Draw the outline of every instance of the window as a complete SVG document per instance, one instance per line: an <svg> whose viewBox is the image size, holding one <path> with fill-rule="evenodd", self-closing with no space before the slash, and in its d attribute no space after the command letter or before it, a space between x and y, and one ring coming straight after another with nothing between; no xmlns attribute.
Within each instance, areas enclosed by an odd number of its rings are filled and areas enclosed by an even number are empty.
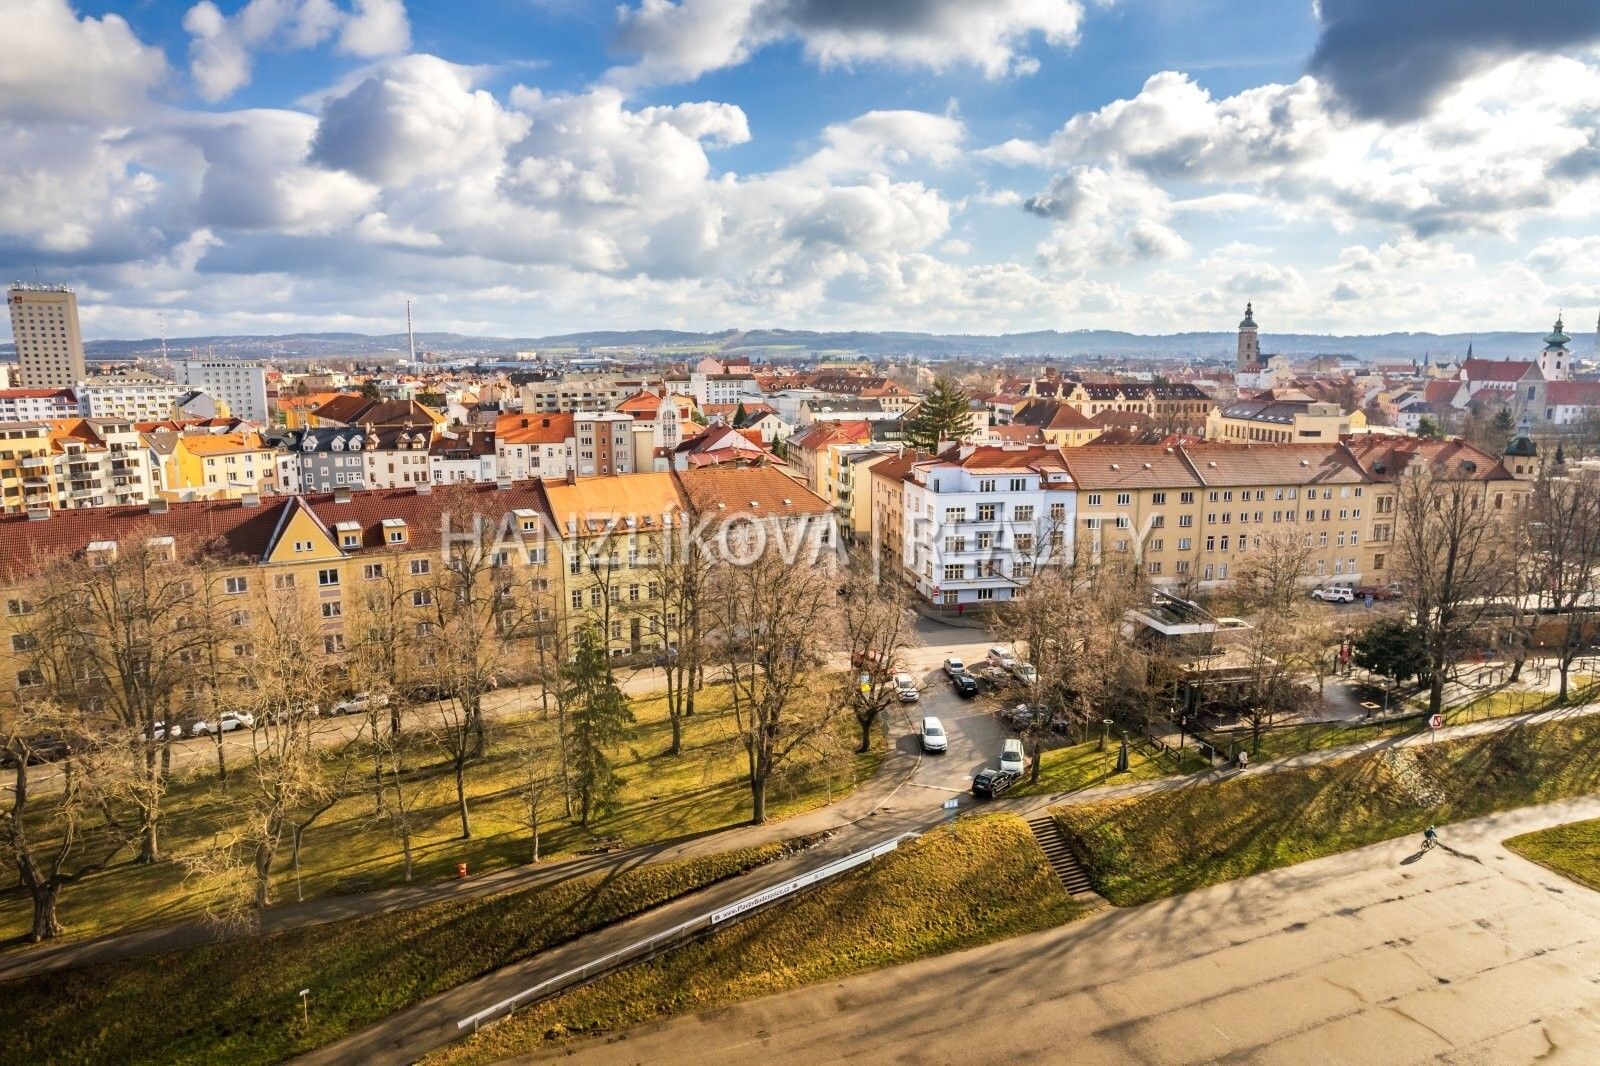
<svg viewBox="0 0 1600 1066"><path fill-rule="evenodd" d="M1065 504L1061 503L1053 503L1050 507L1049 515L1051 520L1057 522L1064 521L1066 510Z"/></svg>
<svg viewBox="0 0 1600 1066"><path fill-rule="evenodd" d="M976 535L976 548L981 551L990 550L994 545L994 534L990 532L981 532Z"/></svg>
<svg viewBox="0 0 1600 1066"><path fill-rule="evenodd" d="M1217 503L1220 499L1220 494L1217 490L1208 491L1207 498L1209 503Z"/></svg>
<svg viewBox="0 0 1600 1066"><path fill-rule="evenodd" d="M363 577L367 580L372 580L381 579L384 574L384 567L382 563L368 563L363 566Z"/></svg>
<svg viewBox="0 0 1600 1066"><path fill-rule="evenodd" d="M1215 536L1207 536L1205 539L1205 551L1212 552L1216 550L1216 540Z"/></svg>
<svg viewBox="0 0 1600 1066"><path fill-rule="evenodd" d="M18 686L24 688L40 686L44 685L44 676L41 670L33 668L25 668L17 672Z"/></svg>
<svg viewBox="0 0 1600 1066"><path fill-rule="evenodd" d="M942 601L944 605L955 605L958 601L958 593L951 591L942 592Z"/></svg>
<svg viewBox="0 0 1600 1066"><path fill-rule="evenodd" d="M410 574L413 576L423 576L428 575L431 571L430 559L417 559L410 562Z"/></svg>
<svg viewBox="0 0 1600 1066"><path fill-rule="evenodd" d="M979 504L977 507L977 520L981 522L988 522L996 520L997 509L997 505L992 504Z"/></svg>
<svg viewBox="0 0 1600 1066"><path fill-rule="evenodd" d="M598 585L589 589L589 603L590 607L600 607L602 600L602 590Z"/></svg>
<svg viewBox="0 0 1600 1066"><path fill-rule="evenodd" d="M411 599L412 606L421 607L430 606L433 602L431 590L423 589L412 590Z"/></svg>
<svg viewBox="0 0 1600 1066"><path fill-rule="evenodd" d="M248 591L248 579L244 577L228 577L225 581L225 589L226 593L231 595L242 594Z"/></svg>
<svg viewBox="0 0 1600 1066"><path fill-rule="evenodd" d="M976 593L976 598L981 601L986 600L992 600L994 597L994 590L991 588L979 588Z"/></svg>
<svg viewBox="0 0 1600 1066"><path fill-rule="evenodd" d="M1183 551L1188 551L1192 549L1192 539L1187 537L1178 539L1178 550Z"/></svg>
<svg viewBox="0 0 1600 1066"><path fill-rule="evenodd" d="M1033 522L1034 512L1034 507L1030 505L1027 506L1019 506L1015 508L1013 516L1014 521L1021 523Z"/></svg>
<svg viewBox="0 0 1600 1066"><path fill-rule="evenodd" d="M965 565L956 564L954 565L946 565L943 569L943 579L947 581L963 580L965 573Z"/></svg>
<svg viewBox="0 0 1600 1066"><path fill-rule="evenodd" d="M432 622L424 620L417 623L414 628L414 632L417 637L424 638L428 637L432 631Z"/></svg>
<svg viewBox="0 0 1600 1066"><path fill-rule="evenodd" d="M17 598L7 599L7 613L12 616L23 616L29 614L33 611L33 604L28 600Z"/></svg>
<svg viewBox="0 0 1600 1066"><path fill-rule="evenodd" d="M1152 494L1152 504L1158 506L1166 504L1166 492L1156 492Z"/></svg>
<svg viewBox="0 0 1600 1066"><path fill-rule="evenodd" d="M337 618L342 617L342 605L341 601L335 600L323 602L321 606L322 617L326 619Z"/></svg>
<svg viewBox="0 0 1600 1066"><path fill-rule="evenodd" d="M1097 493L1091 493L1088 497L1088 505L1092 507L1097 507L1101 506L1102 502L1101 494Z"/></svg>
<svg viewBox="0 0 1600 1066"><path fill-rule="evenodd" d="M1015 550L1022 553L1028 553L1033 551L1035 542L1033 534L1018 534L1015 538Z"/></svg>
<svg viewBox="0 0 1600 1066"><path fill-rule="evenodd" d="M1164 528L1164 515L1160 514L1155 514L1151 516L1150 527L1152 529Z"/></svg>
<svg viewBox="0 0 1600 1066"><path fill-rule="evenodd" d="M241 628L248 625L250 617L248 611L242 610L236 610L231 613L230 618L230 624L236 628Z"/></svg>
<svg viewBox="0 0 1600 1066"><path fill-rule="evenodd" d="M340 577L338 569L334 568L326 568L318 570L318 583L320 587L338 586L340 582Z"/></svg>
<svg viewBox="0 0 1600 1066"><path fill-rule="evenodd" d="M11 645L14 652L25 652L35 650L38 646L38 639L33 634L14 634L11 639Z"/></svg>
<svg viewBox="0 0 1600 1066"><path fill-rule="evenodd" d="M1131 521L1128 515L1117 515L1115 518L1115 528L1120 529L1125 529L1130 528Z"/></svg>
<svg viewBox="0 0 1600 1066"><path fill-rule="evenodd" d="M995 491L997 482L996 479L980 479L978 486L978 491L983 492L991 492Z"/></svg>
<svg viewBox="0 0 1600 1066"><path fill-rule="evenodd" d="M1129 506L1131 502L1131 494L1126 492L1116 494L1116 506Z"/></svg>
<svg viewBox="0 0 1600 1066"><path fill-rule="evenodd" d="M1193 514L1181 514L1179 518L1178 524L1180 528L1191 528L1193 524Z"/></svg>
<svg viewBox="0 0 1600 1066"><path fill-rule="evenodd" d="M406 531L403 529L392 528L387 531L387 542L393 544L401 544L406 542Z"/></svg>
<svg viewBox="0 0 1600 1066"><path fill-rule="evenodd" d="M323 637L325 654L331 655L343 653L344 649L344 637L340 634L328 634Z"/></svg>
<svg viewBox="0 0 1600 1066"><path fill-rule="evenodd" d="M945 511L945 521L950 522L958 522L965 521L966 512L965 508L947 508Z"/></svg>
<svg viewBox="0 0 1600 1066"><path fill-rule="evenodd" d="M1026 491L1028 487L1027 478L1011 478L1009 483L1011 491L1015 492Z"/></svg>
<svg viewBox="0 0 1600 1066"><path fill-rule="evenodd" d="M1180 560L1175 563L1175 573L1182 575L1187 575L1190 571L1190 563L1186 560Z"/></svg>
<svg viewBox="0 0 1600 1066"><path fill-rule="evenodd" d="M572 609L577 610L583 608L583 595L581 590L574 589L571 593L571 603Z"/></svg>
<svg viewBox="0 0 1600 1066"><path fill-rule="evenodd" d="M1162 564L1158 561L1152 561L1147 563L1146 569L1148 574L1155 575L1159 575L1162 571Z"/></svg>

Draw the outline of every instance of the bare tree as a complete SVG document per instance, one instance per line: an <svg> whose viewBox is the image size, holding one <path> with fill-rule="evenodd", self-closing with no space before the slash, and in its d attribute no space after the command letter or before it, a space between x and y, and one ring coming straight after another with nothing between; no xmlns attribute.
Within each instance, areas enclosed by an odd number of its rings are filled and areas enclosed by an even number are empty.
<svg viewBox="0 0 1600 1066"><path fill-rule="evenodd" d="M746 754L754 824L766 821L767 784L809 745L816 745L833 726L836 708L826 693L819 693L814 683L828 648L838 646L837 580L831 568L802 553L790 558L765 537L765 528L753 524L737 536L724 529L723 540L736 539L714 568L709 612L714 621L716 658L727 679L737 733Z"/></svg>
<svg viewBox="0 0 1600 1066"><path fill-rule="evenodd" d="M550 723L528 718L518 723L510 732L512 752L519 768L515 786L521 797L525 823L529 828L531 840L531 862L538 863L541 859L541 832L551 818L551 808L564 794L564 783L558 738Z"/></svg>
<svg viewBox="0 0 1600 1066"><path fill-rule="evenodd" d="M667 710L672 733L668 753L675 756L681 753L684 721L695 713L695 699L706 654L702 634L702 615L711 572L711 558L691 525L682 521L660 535L660 551L652 550L646 561L647 591L642 610L652 635L658 635L663 647L658 659L665 673Z"/></svg>
<svg viewBox="0 0 1600 1066"><path fill-rule="evenodd" d="M1504 541L1494 511L1488 506L1484 484L1470 476L1470 471L1435 470L1419 456L1403 472L1397 485L1395 546L1396 572L1404 584L1406 600L1414 613L1426 657L1419 674L1429 686L1429 713L1442 710L1444 688L1456 659L1467 649L1470 636L1505 583Z"/></svg>
<svg viewBox="0 0 1600 1066"><path fill-rule="evenodd" d="M1253 616L1253 623L1238 645L1249 662L1242 691L1243 713L1251 727L1251 753L1259 753L1263 729L1297 702L1299 680L1309 673L1317 677L1319 688L1326 669L1322 661L1327 647L1326 612L1310 600L1302 583L1311 572L1313 552L1311 537L1280 529L1263 534L1239 566L1233 587L1245 609Z"/></svg>
<svg viewBox="0 0 1600 1066"><path fill-rule="evenodd" d="M869 545L850 553L842 573L841 598L842 632L854 672L846 679L842 701L851 706L861 733L857 753L870 750L872 732L896 700L895 675L908 669L907 650L918 642L907 586L897 581L879 581Z"/></svg>
<svg viewBox="0 0 1600 1066"><path fill-rule="evenodd" d="M159 826L170 758L170 731L160 727L170 719L176 697L192 683L204 653L207 630L220 621L203 615L200 569L179 558L171 537L147 536L134 529L122 541L43 562L27 594L35 609L22 621L33 673L58 706L74 709L86 719L108 724L131 736L139 751L142 767L131 793L140 810L140 862L155 862L161 858ZM244 593L249 578L236 577L229 589Z"/></svg>
<svg viewBox="0 0 1600 1066"><path fill-rule="evenodd" d="M24 706L0 724L0 765L10 766L9 803L0 809L0 855L17 870L18 880L29 895L34 910L28 940L37 942L58 937L64 930L57 913L60 896L68 887L106 868L132 841L136 822L124 808L135 778L135 750L121 738L86 728L76 713L48 704ZM32 789L36 763L48 758L56 760L50 771L60 779L57 795L35 801Z"/></svg>
<svg viewBox="0 0 1600 1066"><path fill-rule="evenodd" d="M1583 646L1586 625L1592 617L1587 610L1597 590L1596 567L1600 565L1600 484L1590 475L1566 476L1565 472L1545 472L1535 485L1530 512L1534 553L1532 561L1535 585L1542 610L1561 619L1557 661L1560 676L1559 699L1564 703L1568 697L1570 668Z"/></svg>

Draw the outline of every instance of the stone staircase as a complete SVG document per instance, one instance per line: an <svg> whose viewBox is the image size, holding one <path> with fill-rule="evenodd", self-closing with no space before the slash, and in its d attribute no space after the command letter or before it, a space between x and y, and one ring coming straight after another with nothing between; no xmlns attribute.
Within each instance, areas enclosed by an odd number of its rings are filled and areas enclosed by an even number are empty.
<svg viewBox="0 0 1600 1066"><path fill-rule="evenodd" d="M1069 894L1075 897L1086 897L1095 895L1092 883L1052 817L1044 815L1028 820L1029 828L1058 878Z"/></svg>

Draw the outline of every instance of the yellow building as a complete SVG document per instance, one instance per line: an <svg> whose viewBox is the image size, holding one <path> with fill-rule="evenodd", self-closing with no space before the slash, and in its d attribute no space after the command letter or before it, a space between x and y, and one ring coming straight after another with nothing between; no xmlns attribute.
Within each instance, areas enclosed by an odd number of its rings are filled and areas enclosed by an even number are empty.
<svg viewBox="0 0 1600 1066"><path fill-rule="evenodd" d="M187 433L158 435L156 450L161 456L161 494L170 499L219 499L236 498L246 493L271 494L278 490L277 453L257 432L244 431L225 433Z"/></svg>
<svg viewBox="0 0 1600 1066"><path fill-rule="evenodd" d="M1212 412L1205 420L1206 440L1233 443L1337 443L1343 435L1367 426L1367 418L1360 410L1347 414L1337 403L1317 401L1298 390L1269 390L1255 397L1241 400Z"/></svg>

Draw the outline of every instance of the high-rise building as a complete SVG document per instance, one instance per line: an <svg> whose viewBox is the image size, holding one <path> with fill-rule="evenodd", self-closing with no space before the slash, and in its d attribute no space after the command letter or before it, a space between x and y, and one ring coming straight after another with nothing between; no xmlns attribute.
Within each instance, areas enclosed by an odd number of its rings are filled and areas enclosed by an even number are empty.
<svg viewBox="0 0 1600 1066"><path fill-rule="evenodd" d="M213 397L226 403L232 416L262 423L267 422L269 417L265 366L252 363L213 361L189 361L178 365L178 378L181 383L201 390Z"/></svg>
<svg viewBox="0 0 1600 1066"><path fill-rule="evenodd" d="M1237 370L1244 372L1253 372L1259 370L1261 362L1259 346L1258 328L1253 316L1253 305L1248 302L1245 314L1239 325L1237 344Z"/></svg>
<svg viewBox="0 0 1600 1066"><path fill-rule="evenodd" d="M87 376L75 294L68 286L32 284L17 282L8 290L8 303L14 337L19 359L19 386L29 388L73 388Z"/></svg>

